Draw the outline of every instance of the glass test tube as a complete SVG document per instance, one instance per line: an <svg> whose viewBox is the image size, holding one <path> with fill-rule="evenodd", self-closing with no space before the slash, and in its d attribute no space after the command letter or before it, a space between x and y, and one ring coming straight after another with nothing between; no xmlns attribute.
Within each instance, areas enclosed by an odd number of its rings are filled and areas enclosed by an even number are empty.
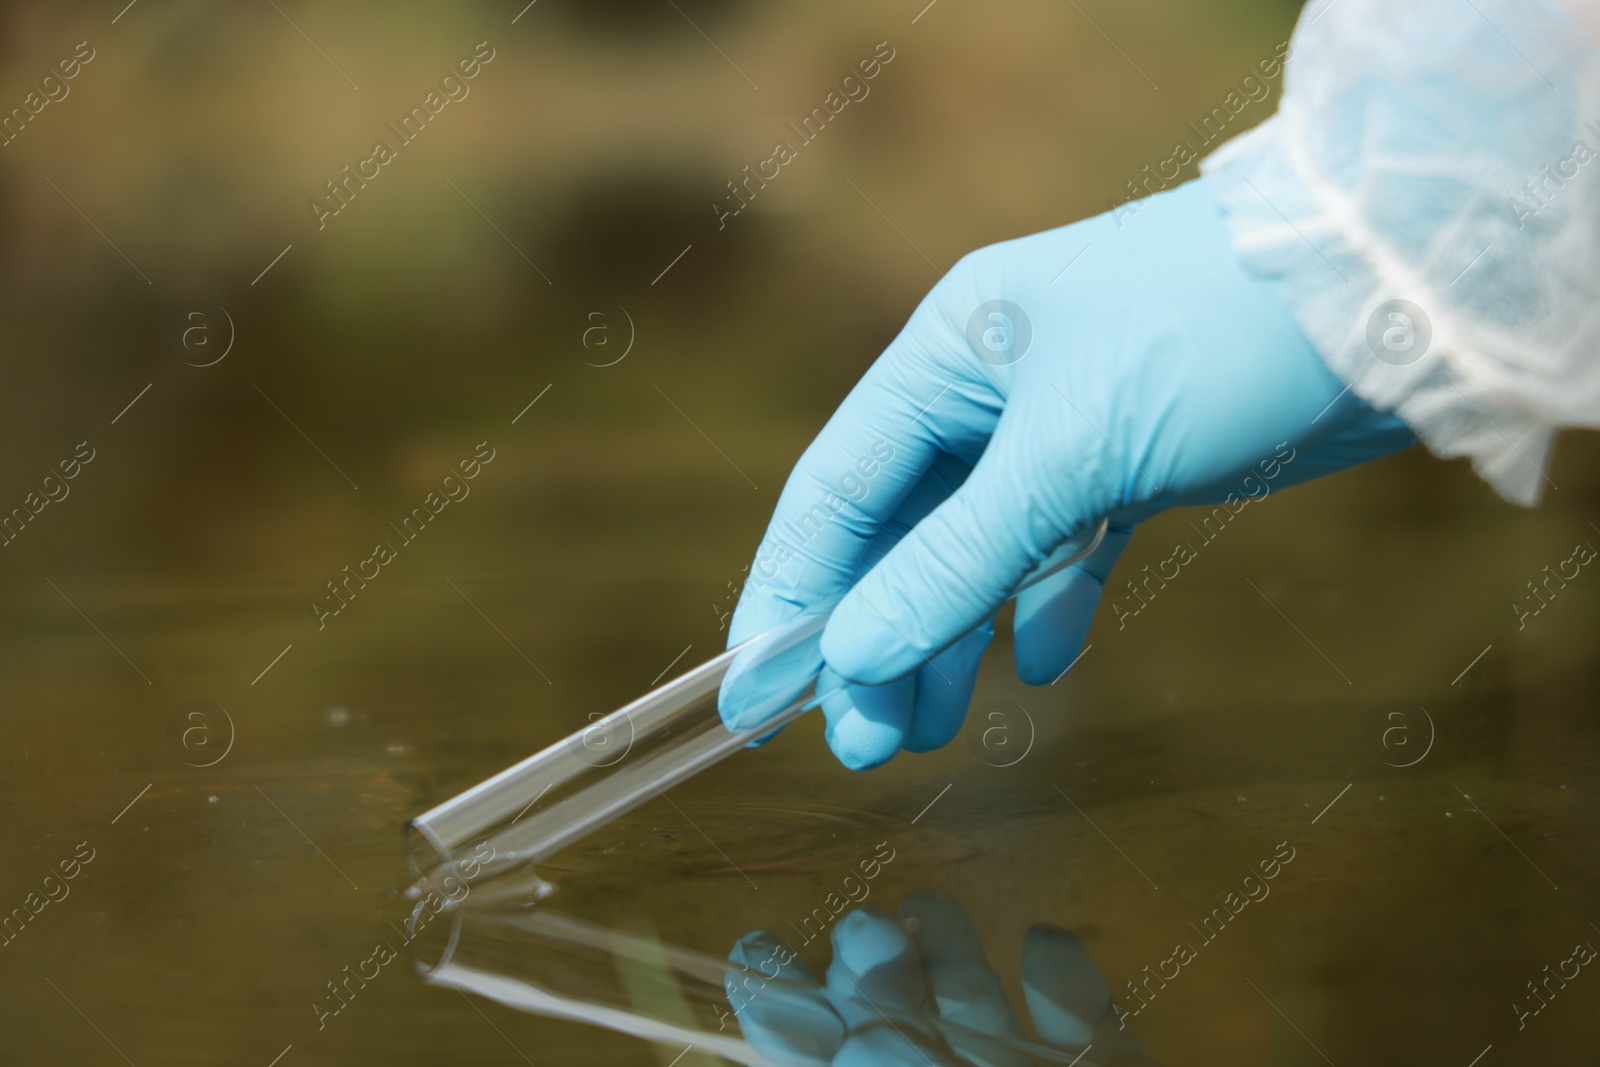
<svg viewBox="0 0 1600 1067"><path fill-rule="evenodd" d="M418 881L408 893L415 900L431 886L442 886L453 905L460 895L448 890L452 883L476 884L512 870L532 866L603 825L795 719L820 702L811 691L824 665L819 646L828 611L803 616L727 651L655 689L626 706L409 821L405 827L407 862ZM1019 591L1090 555L1102 542L1108 525L1103 521L1062 545L1019 586ZM741 707L755 726L737 731L725 725L718 705ZM546 895L554 888L534 877L524 887L535 899Z"/></svg>

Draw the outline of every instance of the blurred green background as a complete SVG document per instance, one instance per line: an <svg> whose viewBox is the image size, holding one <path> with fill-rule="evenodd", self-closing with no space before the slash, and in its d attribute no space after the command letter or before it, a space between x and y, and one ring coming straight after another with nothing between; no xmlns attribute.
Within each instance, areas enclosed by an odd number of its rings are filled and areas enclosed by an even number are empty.
<svg viewBox="0 0 1600 1067"><path fill-rule="evenodd" d="M0 552L0 694L5 710L6 908L83 839L105 856L0 952L0 1007L14 1063L255 1063L414 1062L424 1055L512 1063L666 1063L674 1051L489 1007L501 1036L457 999L398 974L322 1032L307 1005L399 915L399 822L721 648L735 589L791 463L928 288L967 250L1101 212L1290 33L1294 2L745 3L728 0L333 5L117 0L87 5L8 4L0 14L0 106L19 106L54 62L88 40L95 57L0 153L0 510L18 506L83 441L96 458ZM1115 989L1166 948L1164 935L1351 780L1349 827L1328 816L1319 864L1208 981L1175 992L1143 1031L1155 1055L1173 1062L1319 1062L1240 979L1252 975L1339 1062L1468 1061L1485 1043L1522 1041L1523 1063L1564 1054L1600 984L1529 1035L1499 1036L1524 978L1569 949L1594 848L1596 578L1586 574L1522 631L1509 604L1581 539L1599 540L1593 437L1567 437L1547 474L1558 488L1537 513L1504 506L1464 467L1412 451L1259 504L1126 631L1100 618L1089 657L1057 690L1027 691L1012 679L1002 636L978 692L1028 707L1040 746L1014 773L991 774L962 743L858 777L833 765L814 722L682 789L684 809L736 860L785 849L758 897L686 854L674 882L616 880L599 911L648 919L669 937L718 954L744 929L780 921L835 880L836 817L871 847L884 823L905 836L904 890L942 876L994 925L996 961L1013 958L1020 920L1078 928ZM323 230L307 205L481 41L495 57ZM484 440L496 459L321 631L309 605ZM712 204L883 40L895 51L869 88L722 229ZM225 706L237 743L210 768L186 766L168 737L174 708L196 698ZM1390 710L1422 706L1444 722L1433 761L1401 781L1379 742ZM1050 807L1055 782L1164 885L1152 894L1093 833ZM1541 882L1450 786L1465 776L1496 793L1498 823L1561 889ZM1134 538L1123 571L1166 557L1184 516L1165 516ZM175 338L199 320L227 357L208 367ZM906 823L949 780L948 828ZM628 831L646 849L675 816L646 809ZM1285 624L1285 615L1327 652L1348 685Z"/></svg>

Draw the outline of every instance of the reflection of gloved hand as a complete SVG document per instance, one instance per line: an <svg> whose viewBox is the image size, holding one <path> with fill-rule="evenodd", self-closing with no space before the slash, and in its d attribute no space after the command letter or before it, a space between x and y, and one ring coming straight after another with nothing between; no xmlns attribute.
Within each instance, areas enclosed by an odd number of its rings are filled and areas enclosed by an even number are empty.
<svg viewBox="0 0 1600 1067"><path fill-rule="evenodd" d="M969 915L953 896L926 888L909 894L902 903L899 920L871 906L843 915L832 928L833 957L824 983L818 983L783 940L759 931L741 938L729 957L741 967L727 972L727 993L745 1037L760 1054L780 1064L825 1063L839 1067L912 1065L1014 1067L1034 1062L1022 1049L1006 1042L1030 1040L985 955ZM1032 1022L1041 1042L1074 1055L1093 1044L1093 1062L1127 1067L1151 1065L1131 1031L1121 1028L1106 984L1078 937L1063 929L1041 924L1026 933L1022 950L1023 989Z"/></svg>
<svg viewBox="0 0 1600 1067"><path fill-rule="evenodd" d="M802 457L787 483L753 564L729 636L740 642L811 607L840 600L821 643L830 670L857 684L824 703L830 746L849 767L873 767L904 747L918 751L945 745L960 728L995 611L1031 569L1065 538L1108 516L1112 530L1099 553L1019 595L1015 626L1017 671L1029 684L1049 683L1077 656L1105 579L1136 523L1172 505L1221 504L1207 530L1219 530L1245 500L1400 449L1414 440L1404 423L1349 396L1292 322L1271 285L1241 267L1203 178L1146 200L1135 218L1118 221L1107 214L965 256L933 290Z"/></svg>

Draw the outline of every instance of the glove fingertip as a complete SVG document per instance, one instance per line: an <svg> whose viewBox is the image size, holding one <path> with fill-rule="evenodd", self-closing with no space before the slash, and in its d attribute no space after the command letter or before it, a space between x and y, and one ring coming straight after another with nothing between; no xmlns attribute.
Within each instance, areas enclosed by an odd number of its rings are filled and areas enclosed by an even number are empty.
<svg viewBox="0 0 1600 1067"><path fill-rule="evenodd" d="M855 771L871 770L886 763L895 756L903 745L904 731L882 723L875 723L854 712L843 717L838 723L830 723L826 731L826 740L833 753L847 769Z"/></svg>
<svg viewBox="0 0 1600 1067"><path fill-rule="evenodd" d="M991 619L974 629L915 673L916 691L912 717L904 744L906 751L927 752L942 748L956 737L965 721L976 684L979 664L994 635Z"/></svg>
<svg viewBox="0 0 1600 1067"><path fill-rule="evenodd" d="M1075 661L1082 649L1102 592L1101 583L1092 575L1076 567L1065 572L1058 588L1046 588L1049 582L1019 598L1014 625L1014 654L1018 677L1028 685L1040 686L1052 683Z"/></svg>
<svg viewBox="0 0 1600 1067"><path fill-rule="evenodd" d="M869 770L888 762L902 747L911 715L915 686L915 678L907 677L881 686L844 685L822 699L822 708L826 722L825 737L830 748L847 769L859 771ZM839 684L838 676L830 670L819 681L819 688L830 689Z"/></svg>

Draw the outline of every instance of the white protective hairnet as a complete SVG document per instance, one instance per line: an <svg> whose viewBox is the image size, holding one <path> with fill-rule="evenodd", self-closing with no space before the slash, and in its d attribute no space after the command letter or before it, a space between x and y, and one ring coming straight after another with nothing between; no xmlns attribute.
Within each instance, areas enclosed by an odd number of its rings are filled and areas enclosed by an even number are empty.
<svg viewBox="0 0 1600 1067"><path fill-rule="evenodd" d="M1600 426L1600 35L1600 0L1311 0L1294 32L1278 114L1211 154L1203 164L1242 258L1259 273L1278 279L1297 322L1333 370L1362 398L1405 419L1429 449L1442 456L1470 456L1476 470L1507 499L1530 505L1540 497L1553 436L1562 426Z"/></svg>

